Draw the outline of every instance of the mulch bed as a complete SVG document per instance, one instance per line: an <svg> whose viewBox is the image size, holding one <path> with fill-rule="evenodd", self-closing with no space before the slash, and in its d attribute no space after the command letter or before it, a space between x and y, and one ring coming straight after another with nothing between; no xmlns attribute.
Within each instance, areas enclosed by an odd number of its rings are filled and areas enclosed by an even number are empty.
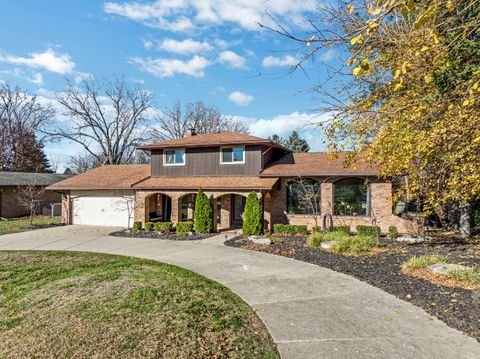
<svg viewBox="0 0 480 359"><path fill-rule="evenodd" d="M384 250L374 254L357 256L345 256L322 250L309 248L305 246L306 237L286 237L268 246L255 244L237 237L225 242L226 246L239 247L284 256L311 263L350 275L377 287L399 298L410 302L422 308L432 315L442 320L450 326L462 331L480 341L480 290L469 290L438 285L425 280L407 275L401 272L400 266L414 255L420 256L432 253L438 253L448 256L453 262L470 266L480 266L480 239L465 240L457 238L448 237L433 239L422 243L411 245L400 243L384 238L379 239Z"/></svg>
<svg viewBox="0 0 480 359"><path fill-rule="evenodd" d="M145 230L135 231L129 230L122 230L110 233L110 236L120 237L143 238L165 240L188 241L201 240L215 236L218 233L202 234L198 234L178 235L175 233L171 233L165 234L160 232L152 231L143 231Z"/></svg>

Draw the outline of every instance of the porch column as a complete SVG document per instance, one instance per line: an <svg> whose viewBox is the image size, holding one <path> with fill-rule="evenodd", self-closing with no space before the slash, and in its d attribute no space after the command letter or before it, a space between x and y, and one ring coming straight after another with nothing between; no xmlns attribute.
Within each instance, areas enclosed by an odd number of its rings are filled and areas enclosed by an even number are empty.
<svg viewBox="0 0 480 359"><path fill-rule="evenodd" d="M179 203L181 195L183 194L173 194L172 192L171 197L171 221L174 223L176 223L180 221L180 212L179 214L180 208L180 203Z"/></svg>
<svg viewBox="0 0 480 359"><path fill-rule="evenodd" d="M333 216L333 184L331 183L321 183L321 211L322 215L328 212L329 214L330 212Z"/></svg>
<svg viewBox="0 0 480 359"><path fill-rule="evenodd" d="M231 213L231 195L229 194L227 195L223 195L221 198L221 220L220 225L222 229L230 228L231 224L231 217L230 219Z"/></svg>

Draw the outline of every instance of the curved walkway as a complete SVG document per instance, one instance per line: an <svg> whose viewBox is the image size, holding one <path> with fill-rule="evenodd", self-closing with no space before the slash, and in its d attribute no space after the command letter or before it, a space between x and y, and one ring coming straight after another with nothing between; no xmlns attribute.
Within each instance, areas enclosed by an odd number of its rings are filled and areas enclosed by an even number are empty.
<svg viewBox="0 0 480 359"><path fill-rule="evenodd" d="M265 323L278 347L282 358L459 358L480 358L480 343L427 314L423 310L356 279L318 266L278 256L226 247L222 244L227 236L231 237L234 233L222 234L203 241L184 242L111 237L107 235L113 228L77 226L66 226L0 236L0 250L61 250L97 252L131 256L156 260L184 267L217 281L229 288L253 307Z"/></svg>

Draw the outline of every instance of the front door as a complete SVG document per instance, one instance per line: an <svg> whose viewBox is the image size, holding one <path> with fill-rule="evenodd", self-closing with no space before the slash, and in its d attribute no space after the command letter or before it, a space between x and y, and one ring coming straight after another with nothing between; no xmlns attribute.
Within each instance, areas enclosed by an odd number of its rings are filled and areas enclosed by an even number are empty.
<svg viewBox="0 0 480 359"><path fill-rule="evenodd" d="M162 196L162 221L166 222L170 222L171 218L171 199L169 196L163 195Z"/></svg>
<svg viewBox="0 0 480 359"><path fill-rule="evenodd" d="M246 198L240 195L232 195L232 211L231 226L234 227L241 227L243 223L243 217Z"/></svg>

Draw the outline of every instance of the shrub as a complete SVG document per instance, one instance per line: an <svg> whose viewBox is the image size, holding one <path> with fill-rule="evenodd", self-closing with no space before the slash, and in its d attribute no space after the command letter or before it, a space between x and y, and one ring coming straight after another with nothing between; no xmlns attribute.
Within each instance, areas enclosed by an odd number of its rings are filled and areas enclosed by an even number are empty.
<svg viewBox="0 0 480 359"><path fill-rule="evenodd" d="M210 201L201 188L199 190L196 197L195 203L194 220L194 225L196 233L203 234L210 233L213 228L213 212L212 207Z"/></svg>
<svg viewBox="0 0 480 359"><path fill-rule="evenodd" d="M394 226L390 226L388 230L388 234L391 239L394 240L398 237L398 231L396 227Z"/></svg>
<svg viewBox="0 0 480 359"><path fill-rule="evenodd" d="M373 236L378 237L376 236L380 235L380 227L376 226L361 225L357 225L356 228L356 230L359 236Z"/></svg>
<svg viewBox="0 0 480 359"><path fill-rule="evenodd" d="M142 222L138 221L137 221L133 223L133 230L138 231L142 229Z"/></svg>
<svg viewBox="0 0 480 359"><path fill-rule="evenodd" d="M372 248L378 246L378 241L377 237L356 235L357 236L344 236L338 239L336 244L332 247L334 251L340 253L345 253L349 252L351 253L360 254L366 252Z"/></svg>
<svg viewBox="0 0 480 359"><path fill-rule="evenodd" d="M194 223L190 221L186 221L182 222L178 222L176 225L176 233L179 235L183 235L188 234L188 233L193 231L193 229Z"/></svg>
<svg viewBox="0 0 480 359"><path fill-rule="evenodd" d="M344 234L349 235L350 233L350 226L346 225L341 225L343 226L334 226L332 230L334 232L340 232Z"/></svg>
<svg viewBox="0 0 480 359"><path fill-rule="evenodd" d="M324 240L324 237L322 233L317 231L314 231L309 237L307 241L307 246L311 248L318 248L323 240Z"/></svg>
<svg viewBox="0 0 480 359"><path fill-rule="evenodd" d="M172 230L173 226L173 223L171 222L158 222L154 224L154 230L158 232L164 233L168 233Z"/></svg>
<svg viewBox="0 0 480 359"><path fill-rule="evenodd" d="M433 253L428 255L418 257L414 256L407 261L403 266L409 269L414 270L425 268L428 266L438 263L449 263L451 262L449 258L445 256Z"/></svg>
<svg viewBox="0 0 480 359"><path fill-rule="evenodd" d="M457 269L449 270L446 274L447 277L467 284L473 286L480 286L480 268L469 267L465 269Z"/></svg>
<svg viewBox="0 0 480 359"><path fill-rule="evenodd" d="M244 236L259 235L262 233L262 228L263 216L262 207L259 201L255 192L250 192L247 198L244 210L244 218L242 230Z"/></svg>
<svg viewBox="0 0 480 359"><path fill-rule="evenodd" d="M274 227L274 232L277 233L285 235L305 235L309 232L306 225L299 225L279 224L275 224Z"/></svg>
<svg viewBox="0 0 480 359"><path fill-rule="evenodd" d="M337 241L343 239L344 237L348 237L351 235L342 231L329 231L325 233L324 238L325 241Z"/></svg>
<svg viewBox="0 0 480 359"><path fill-rule="evenodd" d="M151 231L154 227L154 223L152 222L146 222L145 225L145 231Z"/></svg>

